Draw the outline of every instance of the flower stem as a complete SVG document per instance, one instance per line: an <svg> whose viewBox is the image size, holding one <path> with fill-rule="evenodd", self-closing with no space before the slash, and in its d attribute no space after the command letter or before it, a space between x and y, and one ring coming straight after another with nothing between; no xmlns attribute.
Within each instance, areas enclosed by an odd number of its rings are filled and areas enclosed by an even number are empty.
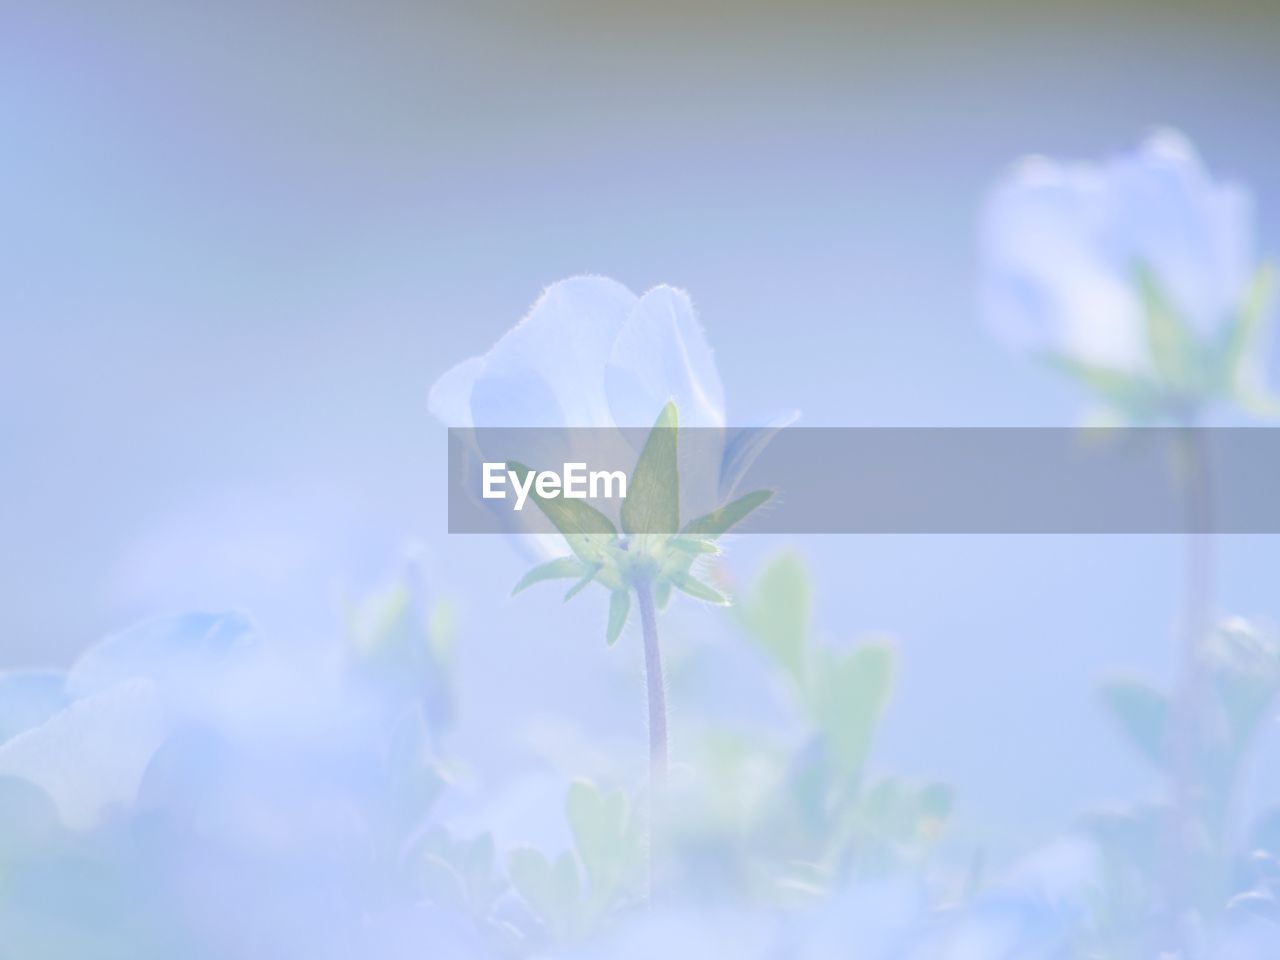
<svg viewBox="0 0 1280 960"><path fill-rule="evenodd" d="M648 712L650 778L650 880L651 892L653 885L655 840L658 830L666 787L668 767L668 745L666 695L652 586L648 580L641 580L636 587L643 636Z"/></svg>
<svg viewBox="0 0 1280 960"><path fill-rule="evenodd" d="M1186 580L1180 658L1180 675L1173 708L1172 757L1174 820L1173 860L1169 874L1171 918L1177 946L1184 956L1195 956L1194 936L1190 932L1196 901L1196 852L1203 827L1199 759L1207 681L1203 649L1212 626L1212 497L1208 455L1202 436L1193 424L1186 424L1180 434L1188 528Z"/></svg>

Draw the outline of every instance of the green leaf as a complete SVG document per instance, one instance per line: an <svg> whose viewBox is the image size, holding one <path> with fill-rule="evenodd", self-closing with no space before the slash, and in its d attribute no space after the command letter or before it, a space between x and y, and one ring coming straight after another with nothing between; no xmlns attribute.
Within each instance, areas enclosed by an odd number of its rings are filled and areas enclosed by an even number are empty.
<svg viewBox="0 0 1280 960"><path fill-rule="evenodd" d="M473 905L481 912L500 894L503 885L496 872L494 843L491 834L486 832L458 846L458 855L453 862L466 883L469 896Z"/></svg>
<svg viewBox="0 0 1280 960"><path fill-rule="evenodd" d="M431 900L452 910L460 911L469 909L465 882L456 869L440 854L429 852L421 855L418 859L415 872L416 878L426 896Z"/></svg>
<svg viewBox="0 0 1280 960"><path fill-rule="evenodd" d="M621 512L622 529L629 534L674 533L679 529L679 486L677 442L678 413L674 403L668 402L659 415L647 438L633 472Z"/></svg>
<svg viewBox="0 0 1280 960"><path fill-rule="evenodd" d="M1166 768L1168 760L1168 740L1171 709L1167 695L1149 685L1135 681L1116 681L1106 684L1099 690L1103 704L1142 755L1158 767Z"/></svg>
<svg viewBox="0 0 1280 960"><path fill-rule="evenodd" d="M740 497L689 523L682 532L688 535L714 538L720 536L739 523L773 496L773 490L758 490Z"/></svg>
<svg viewBox="0 0 1280 960"><path fill-rule="evenodd" d="M619 638L626 624L630 608L630 594L627 589L613 591L611 595L606 637L608 645L612 646Z"/></svg>
<svg viewBox="0 0 1280 960"><path fill-rule="evenodd" d="M712 587L700 581L687 572L680 570L676 570L666 574L667 578L672 585L683 592L697 599L718 605L725 606L729 605L729 599Z"/></svg>
<svg viewBox="0 0 1280 960"><path fill-rule="evenodd" d="M587 781L575 781L570 787L566 801L566 812L578 855L591 885L591 898L598 910L605 908L623 893L640 860L641 848L639 833L632 824L625 795L619 790L605 792Z"/></svg>
<svg viewBox="0 0 1280 960"><path fill-rule="evenodd" d="M896 656L892 647L884 643L863 644L849 653L830 652L820 672L814 679L816 686L815 711L827 743L836 772L845 780L853 779L861 772L877 727L889 697L896 668Z"/></svg>
<svg viewBox="0 0 1280 960"><path fill-rule="evenodd" d="M803 561L797 553L785 553L771 561L760 575L746 601L741 607L741 619L748 632L770 656L784 668L796 683L803 687L806 682L806 646L809 638L812 601L812 585Z"/></svg>
<svg viewBox="0 0 1280 960"><path fill-rule="evenodd" d="M538 495L535 488L531 487L529 496L562 535L575 555L584 562L591 564L603 563L607 559L609 543L616 539L617 531L609 518L582 500L561 497L545 498ZM507 467L523 485L530 470L527 466L516 462L508 462Z"/></svg>
<svg viewBox="0 0 1280 960"><path fill-rule="evenodd" d="M574 578L583 576L587 568L577 557L561 557L541 563L525 573L512 591L513 596L533 585L550 580Z"/></svg>
<svg viewBox="0 0 1280 960"><path fill-rule="evenodd" d="M580 887L577 866L572 855L563 852L553 865L540 851L529 847L517 847L507 854L508 875L514 888L544 924L554 940L564 941L572 935L576 927L580 910Z"/></svg>
<svg viewBox="0 0 1280 960"><path fill-rule="evenodd" d="M484 916L505 887L496 869L494 846L491 834L483 833L469 840L455 840L442 830L436 829L427 834L417 845L417 875L431 897L443 903L466 908L476 916Z"/></svg>

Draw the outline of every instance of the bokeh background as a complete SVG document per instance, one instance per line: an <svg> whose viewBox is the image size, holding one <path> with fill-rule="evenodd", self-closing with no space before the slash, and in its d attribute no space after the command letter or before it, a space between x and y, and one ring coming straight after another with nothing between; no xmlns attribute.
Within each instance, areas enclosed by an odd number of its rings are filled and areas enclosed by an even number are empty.
<svg viewBox="0 0 1280 960"><path fill-rule="evenodd" d="M798 408L806 425L1074 425L1086 405L1077 386L1011 354L983 328L977 308L977 220L987 188L1020 155L1098 158L1131 147L1154 124L1176 125L1196 143L1212 170L1253 188L1263 251L1280 249L1280 9L1269 3L902 4L768 3L17 3L0 5L0 668L65 664L101 635L156 612L242 608L274 641L317 656L343 632L344 604L395 577L411 554L457 610L459 713L453 746L519 822L522 800L501 790L529 749L605 752L620 769L644 770L640 653L634 637L611 650L599 641L603 596L563 608L554 592L507 599L525 564L503 541L445 535L445 429L426 412L427 389L446 368L489 347L555 279L599 272L638 290L670 282L694 297L726 386L731 421ZM1177 537L909 537L740 538L724 566L743 583L779 548L800 548L815 576L819 630L837 642L877 633L895 637L904 667L875 752L875 764L952 783L966 829L1009 851L1050 838L1079 810L1155 792L1156 781L1113 733L1092 692L1115 671L1172 677L1184 547ZM1231 537L1219 540L1216 608L1269 621L1280 617L1273 538ZM673 719L718 711L769 723L762 692L728 674L674 688ZM675 668L738 642L719 612L685 604L672 611L666 640ZM1251 805L1276 794L1280 733L1269 727L1248 787Z"/></svg>

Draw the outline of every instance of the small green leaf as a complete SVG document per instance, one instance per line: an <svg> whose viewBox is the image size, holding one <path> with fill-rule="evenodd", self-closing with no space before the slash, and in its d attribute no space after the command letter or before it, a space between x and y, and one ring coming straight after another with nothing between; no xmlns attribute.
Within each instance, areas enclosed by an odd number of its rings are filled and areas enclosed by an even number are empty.
<svg viewBox="0 0 1280 960"><path fill-rule="evenodd" d="M527 572L516 585L512 592L513 596L533 585L550 580L575 578L583 576L587 568L577 557L560 557L540 564Z"/></svg>
<svg viewBox="0 0 1280 960"><path fill-rule="evenodd" d="M603 791L587 781L575 781L570 787L566 801L566 812L578 855L590 882L592 901L597 912L606 908L623 893L641 858L641 838L630 817L626 797L620 790Z"/></svg>
<svg viewBox="0 0 1280 960"><path fill-rule="evenodd" d="M621 508L622 529L629 534L674 533L679 529L679 486L677 442L678 413L674 403L667 402L649 434L632 474L626 497Z"/></svg>
<svg viewBox="0 0 1280 960"><path fill-rule="evenodd" d="M452 910L465 910L469 907L465 882L456 869L442 856L436 853L425 853L418 859L415 871L416 879L429 899Z"/></svg>
<svg viewBox="0 0 1280 960"><path fill-rule="evenodd" d="M494 843L491 834L485 832L458 847L459 855L454 861L467 885L468 894L474 906L481 911L499 895L503 885L496 872Z"/></svg>
<svg viewBox="0 0 1280 960"><path fill-rule="evenodd" d="M721 606L729 606L729 600L718 591L684 571L678 570L666 574L667 578L672 585L683 592L697 599Z"/></svg>
<svg viewBox="0 0 1280 960"><path fill-rule="evenodd" d="M773 490L758 490L740 497L689 523L682 532L688 535L715 538L725 533L770 499L773 495Z"/></svg>
<svg viewBox="0 0 1280 960"><path fill-rule="evenodd" d="M580 887L577 866L571 854L563 853L553 864L538 850L528 847L517 847L507 854L508 873L513 887L542 921L554 940L562 941L570 937L574 931L580 909Z"/></svg>
<svg viewBox="0 0 1280 960"><path fill-rule="evenodd" d="M491 834L483 833L469 840L456 840L443 831L435 828L417 843L417 874L428 894L439 901L464 907L477 916L484 916L504 890L505 884L495 868L494 846Z"/></svg>
<svg viewBox="0 0 1280 960"><path fill-rule="evenodd" d="M1168 697L1160 691L1144 683L1133 681L1116 681L1104 685L1100 691L1101 701L1143 756L1160 768L1167 766L1170 707Z"/></svg>
<svg viewBox="0 0 1280 960"><path fill-rule="evenodd" d="M630 608L630 595L628 590L614 590L611 595L606 638L609 646L613 645L619 638L626 624Z"/></svg>
<svg viewBox="0 0 1280 960"><path fill-rule="evenodd" d="M803 687L806 682L807 645L809 638L813 587L803 560L797 553L784 553L769 563L760 575L746 601L741 607L741 620L746 628L768 655L783 666L796 683Z"/></svg>
<svg viewBox="0 0 1280 960"><path fill-rule="evenodd" d="M856 777L864 765L875 731L888 700L896 668L896 656L892 647L884 643L863 644L849 653L831 653L814 679L816 686L814 708L837 772L846 781Z"/></svg>

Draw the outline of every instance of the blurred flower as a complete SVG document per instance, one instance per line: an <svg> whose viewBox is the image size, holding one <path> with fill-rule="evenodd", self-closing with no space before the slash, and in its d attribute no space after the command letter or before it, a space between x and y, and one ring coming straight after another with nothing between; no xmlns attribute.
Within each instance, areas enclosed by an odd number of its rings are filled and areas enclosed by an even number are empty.
<svg viewBox="0 0 1280 960"><path fill-rule="evenodd" d="M37 786L50 797L66 827L84 829L95 826L108 804L131 804L146 766L175 725L226 702L236 676L254 642L250 625L239 616L191 615L150 621L105 639L84 653L64 677L48 672L12 674L0 681L0 714L13 724L0 744L0 775L17 777ZM16 721L24 714L28 722L19 729Z"/></svg>
<svg viewBox="0 0 1280 960"><path fill-rule="evenodd" d="M1156 400L1142 391L1176 394L1176 400L1196 402L1230 390L1240 371L1244 349L1254 337L1265 309L1266 276L1257 261L1250 196L1238 186L1212 179L1189 141L1167 129L1151 135L1138 150L1098 164L1066 164L1043 158L1025 159L997 184L985 206L981 234L984 314L999 334L1016 345L1058 362L1082 377L1122 406Z"/></svg>
<svg viewBox="0 0 1280 960"><path fill-rule="evenodd" d="M437 955L449 943L455 955L480 956L467 931L444 929L439 916L417 910L405 854L409 839L428 821L444 782L432 754L424 705L404 695L403 684L347 675L337 656L300 657L260 642L251 623L237 614L190 614L147 621L94 644L67 671L0 674L0 927L19 956L281 956L299 953L314 957Z"/></svg>

